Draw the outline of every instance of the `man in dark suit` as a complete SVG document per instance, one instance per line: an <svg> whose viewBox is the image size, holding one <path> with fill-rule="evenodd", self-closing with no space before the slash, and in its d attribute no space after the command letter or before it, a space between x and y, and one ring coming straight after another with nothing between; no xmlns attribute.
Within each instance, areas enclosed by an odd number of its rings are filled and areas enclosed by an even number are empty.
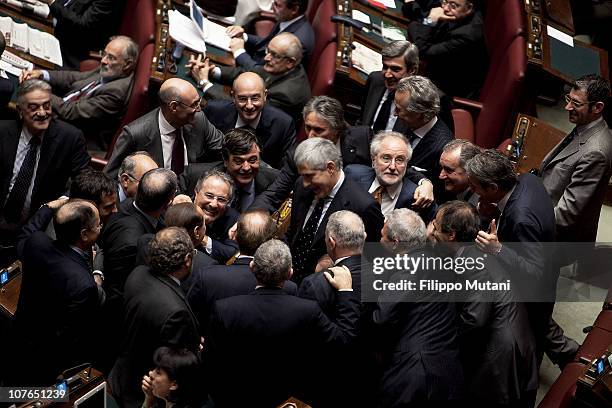
<svg viewBox="0 0 612 408"><path fill-rule="evenodd" d="M439 178L444 184L445 194L444 198L448 200L459 200L468 202L476 207L479 197L470 189L468 176L465 168L468 161L481 152L481 148L466 140L462 139L453 139L444 146L439 161L440 169Z"/></svg>
<svg viewBox="0 0 612 408"><path fill-rule="evenodd" d="M231 265L210 266L206 268L194 268L190 277L184 286L188 301L200 324L201 335L206 336L208 329L209 320L215 301L233 296L250 294L256 288L257 284L255 277L249 268L249 264L253 259L255 252L260 245L273 238L276 231L276 224L266 212L258 210L242 213L237 225L235 238L238 244L239 254ZM286 281L283 286L283 290L290 295L295 295L298 290L294 282Z"/></svg>
<svg viewBox="0 0 612 408"><path fill-rule="evenodd" d="M351 210L364 220L368 241L378 242L384 219L379 205L370 194L364 191L354 182L346 177L342 169L342 160L336 147L330 140L319 138L312 138L304 141L296 148L295 159L300 177L294 186L293 201L291 212L291 219L287 236L294 258L294 280L299 282L306 276L316 271L315 267L326 253L324 230L329 216L338 210ZM325 263L321 260L319 267Z"/></svg>
<svg viewBox="0 0 612 408"><path fill-rule="evenodd" d="M233 102L226 100L214 100L209 102L203 110L206 116L215 127L224 133L235 128L243 128L251 131L256 134L258 143L261 148L261 157L268 164L277 169L281 167L282 160L288 149L295 143L295 126L291 117L279 109L266 103L267 99L267 91L262 78L257 74L250 72L245 72L237 77L233 83L231 94Z"/></svg>
<svg viewBox="0 0 612 408"><path fill-rule="evenodd" d="M386 290L379 293L377 305L373 313L376 334L375 338L384 354L383 374L380 382L378 404L383 407L430 406L452 406L449 401L456 402L462 395L463 377L458 348L455 304L449 301L445 295L432 290L408 291L396 291ZM425 247L427 232L422 219L410 209L395 209L386 219L382 234L381 242L388 252L384 255L424 259L433 256ZM419 280L442 279L442 271L422 267L409 270L398 268L386 270L390 283Z"/></svg>
<svg viewBox="0 0 612 408"><path fill-rule="evenodd" d="M54 1L49 3L50 14L57 22L54 29L54 34L61 44L63 67L69 69L78 70L80 61L87 59L90 51L102 49L110 36L115 33L123 8L116 5L113 0L74 0L70 1ZM85 37L88 41L82 41Z"/></svg>
<svg viewBox="0 0 612 408"><path fill-rule="evenodd" d="M464 406L524 407L530 407L534 405L538 384L538 374L534 338L530 327L525 304L516 302L516 294L511 290L502 290L493 292L465 291L465 297L458 298L460 324L459 329L462 362L465 374L467 396ZM480 218L476 208L467 202L455 200L443 204L438 210L429 238L439 244L440 255L446 254L459 258L479 260L484 264L483 268L466 268L460 279L501 283L511 278L494 257L483 257L483 253L475 247L474 242L480 229Z"/></svg>
<svg viewBox="0 0 612 408"><path fill-rule="evenodd" d="M406 134L412 148L411 166L422 172L434 183L434 192L437 198L444 194L444 187L438 177L441 171L439 161L444 145L454 139L453 133L437 116L440 110L440 101L437 89L433 83L427 78L416 75L399 80L395 95L396 114L407 126Z"/></svg>
<svg viewBox="0 0 612 408"><path fill-rule="evenodd" d="M354 164L371 165L370 148L371 130L364 126L348 126L345 120L342 106L338 100L327 96L314 96L306 105L303 112L304 124L307 137L319 137L327 139L333 142L339 150L342 157L343 166ZM262 194L255 201L255 208L263 208L269 211L275 211L290 194L298 177L298 173L294 157L296 146L293 146L285 157L285 163L276 181ZM433 190L431 182L420 173L408 168L407 177L419 186L416 190L416 200L414 205L418 207L426 207L433 202Z"/></svg>
<svg viewBox="0 0 612 408"><path fill-rule="evenodd" d="M17 108L21 121L0 121L0 132L3 136L0 141L0 157L2 161L0 169L0 241L2 248L0 252L0 265L5 266L16 259L14 248L19 228L35 210L44 203L57 198L65 193L68 180L89 164L90 158L86 150L86 144L82 132L67 123L51 118L51 87L41 80L30 80L21 84L17 96Z"/></svg>
<svg viewBox="0 0 612 408"><path fill-rule="evenodd" d="M292 33L298 38L303 48L303 59L302 64L308 68L308 60L314 48L315 42L315 37L313 29L305 14L308 4L308 0L279 0L272 3L272 8L278 19L278 21L271 31L266 37L262 38L252 34L245 34L243 27L237 26L231 26L227 28L227 33L232 39L230 42L230 47L236 61L236 65L247 68L252 68L256 65L261 65L265 63L264 59L267 53L267 48L273 38L278 34L282 32Z"/></svg>
<svg viewBox="0 0 612 408"><path fill-rule="evenodd" d="M288 246L277 240L271 240L261 245L254 254L250 267L257 281L257 289L247 295L235 296L217 301L211 318L209 334L206 340L205 357L204 361L210 386L210 394L217 407L234 407L246 405L261 407L276 406L290 396L301 398L309 397L306 389L321 379L314 359L323 348L330 350L350 344L356 337L355 325L358 318L357 300L352 290L350 271L344 268L333 268L333 275L325 271L325 276L338 293L336 306L337 322L331 322L313 301L289 295L280 288L292 276L291 255Z"/></svg>
<svg viewBox="0 0 612 408"><path fill-rule="evenodd" d="M260 149L255 134L245 129L233 129L226 134L222 150L223 162L219 162L204 164L193 164L187 167L186 171L181 176L179 182L179 191L185 194L189 194L194 191L198 180L201 176L209 171L214 170L227 173L233 179L235 188L231 205L236 211L241 212L250 207L257 195L261 194L276 178L279 171L269 167L260 166Z"/></svg>
<svg viewBox="0 0 612 408"><path fill-rule="evenodd" d="M237 243L229 238L229 230L235 225L238 220L240 213L234 209L230 207L233 197L235 187L232 178L228 174L220 172L216 170L210 170L206 173L201 175L196 184L194 191L194 203L200 207L204 212L206 227L206 235L202 245L205 250L212 258L221 263L227 262L238 250Z"/></svg>
<svg viewBox="0 0 612 408"><path fill-rule="evenodd" d="M130 275L125 286L125 307L123 339L120 354L109 376L109 382L112 388L113 395L122 407L141 407L144 399L141 384L142 377L153 367L153 353L159 346L172 346L178 348L185 348L195 353L199 351L200 338L198 334L198 323L187 302L180 283L190 275L194 248L188 235L183 228L171 227L157 233L150 246L151 266L139 266Z"/></svg>
<svg viewBox="0 0 612 408"><path fill-rule="evenodd" d="M188 65L191 69L191 74L202 89L205 99L226 99L230 97L224 93L222 86L214 85L208 79L212 79L223 85L231 85L237 76L246 71L253 71L263 78L268 91L267 98L269 104L282 110L290 116L297 122L301 115L302 108L311 96L309 83L304 69L300 63L303 55L299 39L293 34L286 32L277 35L270 42L267 48L268 52L265 57L265 64L248 69L240 67L225 67L219 68L210 64L207 58L203 63L200 57L191 60Z"/></svg>
<svg viewBox="0 0 612 408"><path fill-rule="evenodd" d="M403 134L391 131L381 131L372 139L371 148L372 166L366 166L358 164L350 165L345 168L346 176L356 182L365 191L369 192L381 206L381 210L384 216L388 215L394 208L410 208L413 204L417 185L405 177L407 168L412 154L412 150L408 141ZM435 215L436 205L421 209L419 213L427 224Z"/></svg>
<svg viewBox="0 0 612 408"><path fill-rule="evenodd" d="M171 169L178 175L182 173L186 165L196 162L208 162L218 159L219 153L223 139L223 134L212 125L200 110L200 98L196 89L188 82L179 78L172 78L167 80L162 84L158 95L160 102L160 108L155 109L125 126L118 138L105 171L111 178L116 179L119 166L126 156L137 151L148 151L159 167Z"/></svg>
<svg viewBox="0 0 612 408"><path fill-rule="evenodd" d="M52 108L59 118L68 122L83 130L86 135L93 135L106 143L110 142L126 110L133 83L133 74L138 58L138 46L131 38L124 36L118 36L112 38L105 48L99 69L85 72L60 70L54 71L36 70L23 72L20 81L32 78L43 79L51 84L54 93L51 97Z"/></svg>
<svg viewBox="0 0 612 408"><path fill-rule="evenodd" d="M55 200L40 208L23 230L18 242L18 253L23 265L23 277L15 321L16 340L15 345L16 364L11 371L10 378L24 385L52 383L63 370L85 362L90 362L99 350L96 331L99 320L100 300L96 283L93 278L91 266L92 247L100 232L100 220L96 206L84 200L75 200L64 204L66 200ZM54 224L57 240L53 240L44 232L56 210Z"/></svg>
<svg viewBox="0 0 612 408"><path fill-rule="evenodd" d="M135 199L139 183L145 173L159 167L150 154L145 151L137 151L130 154L124 158L117 171L117 194L118 202L123 202L128 198Z"/></svg>
<svg viewBox="0 0 612 408"><path fill-rule="evenodd" d="M417 47L408 41L401 40L391 42L381 49L383 70L370 73L366 82L365 91L361 106L361 124L370 126L375 133L382 130L392 130L403 133L407 130L404 122L397 120L395 113L394 95L399 80L417 74L419 67L419 56ZM451 102L449 97L440 92L440 117L450 129L455 129L451 113Z"/></svg>
<svg viewBox="0 0 612 408"><path fill-rule="evenodd" d="M536 301L528 304L529 319L536 339L540 362L545 351L553 362L562 366L572 360L578 348L578 343L564 336L562 331L551 317L554 306L559 269L558 261L555 257L551 247L544 244L555 241L555 221L552 203L540 179L529 173L517 177L513 165L507 157L494 150L485 150L469 161L466 168L472 190L480 196L480 206L490 203L497 204L497 208L501 215L492 221L488 232L479 231L476 243L484 251L496 257L504 268L510 272L522 299Z"/></svg>
<svg viewBox="0 0 612 408"><path fill-rule="evenodd" d="M408 26L409 36L417 46L421 57L427 64L427 74L447 95L473 98L477 96L486 74L488 64L487 51L484 39L483 19L478 6L479 0L455 0L443 2L441 7L435 7L430 10L428 16L421 21L414 22Z"/></svg>

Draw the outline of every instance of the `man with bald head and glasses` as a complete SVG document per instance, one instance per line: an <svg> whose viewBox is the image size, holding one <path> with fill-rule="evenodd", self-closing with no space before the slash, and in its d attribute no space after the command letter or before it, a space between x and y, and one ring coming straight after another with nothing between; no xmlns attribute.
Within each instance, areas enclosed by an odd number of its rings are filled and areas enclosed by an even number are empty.
<svg viewBox="0 0 612 408"><path fill-rule="evenodd" d="M178 78L172 78L165 81L161 86L158 94L160 106L131 123L125 126L118 138L109 161L104 172L112 178L116 180L119 167L124 158L135 151L147 151L159 167L173 170L177 175L181 174L187 164L199 162L210 162L219 158L223 134L211 124L201 111L200 104L200 98L195 87L188 82Z"/></svg>

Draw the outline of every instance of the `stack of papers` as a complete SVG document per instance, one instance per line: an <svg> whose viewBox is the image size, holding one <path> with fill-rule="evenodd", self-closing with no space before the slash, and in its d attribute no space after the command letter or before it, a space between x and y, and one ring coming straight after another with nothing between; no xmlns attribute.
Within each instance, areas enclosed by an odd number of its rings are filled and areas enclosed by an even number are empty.
<svg viewBox="0 0 612 408"><path fill-rule="evenodd" d="M59 41L51 34L31 28L26 24L18 24L9 17L0 17L0 30L4 35L7 41L7 45L31 55L53 63L59 66L63 65Z"/></svg>
<svg viewBox="0 0 612 408"><path fill-rule="evenodd" d="M373 50L358 42L352 42L355 47L352 51L351 58L352 66L357 69L369 75L372 72L382 70L382 58L381 54Z"/></svg>
<svg viewBox="0 0 612 408"><path fill-rule="evenodd" d="M222 49L226 51L230 50L229 46L230 38L226 33L226 28L209 20L204 18L202 23L203 27L200 29L194 21L188 17L174 10L168 11L169 19L169 34L174 40L183 44L188 48L198 52L205 53L206 49L206 43Z"/></svg>

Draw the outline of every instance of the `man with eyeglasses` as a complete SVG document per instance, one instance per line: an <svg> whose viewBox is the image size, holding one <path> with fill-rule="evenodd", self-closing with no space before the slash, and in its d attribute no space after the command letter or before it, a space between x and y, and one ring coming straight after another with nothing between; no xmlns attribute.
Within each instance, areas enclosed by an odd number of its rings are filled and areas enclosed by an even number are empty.
<svg viewBox="0 0 612 408"><path fill-rule="evenodd" d="M117 180L118 182L117 190L118 190L117 198L119 202L123 202L126 198L135 198L139 183L143 175L150 170L158 168L158 166L149 154L144 151L137 151L127 156L122 162L119 168Z"/></svg>
<svg viewBox="0 0 612 408"><path fill-rule="evenodd" d="M223 264L238 252L238 247L236 242L230 239L228 234L231 227L237 222L240 215L236 210L230 207L233 197L235 187L234 182L228 174L215 170L210 170L199 178L194 189L194 203L200 207L204 212L204 216L206 227L206 236L202 242L202 245L210 256L214 259Z"/></svg>
<svg viewBox="0 0 612 408"><path fill-rule="evenodd" d="M36 210L44 203L55 199L65 193L68 180L76 175L90 163L90 157L87 152L85 140L81 131L63 121L52 118L51 101L51 86L43 81L35 79L22 82L17 93L17 110L20 120L6 121L0 122L0 157L3 163L0 172L0 267L4 267L16 259L15 245L19 229Z"/></svg>
<svg viewBox="0 0 612 408"><path fill-rule="evenodd" d="M201 175L213 170L224 172L230 175L235 185L234 198L230 204L232 208L242 213L248 209L254 201L256 197L268 188L278 176L279 171L270 167L261 165L260 150L255 134L245 129L233 129L226 133L222 151L223 161L211 163L199 163L190 165L181 176L179 182L179 191L185 194L189 194L193 191L196 184Z"/></svg>
<svg viewBox="0 0 612 408"><path fill-rule="evenodd" d="M133 84L133 74L138 58L138 46L131 38L124 36L116 36L107 44L103 52L100 67L87 72L58 70L51 71L41 70L33 70L23 71L20 77L20 82L32 78L42 79L49 82L53 89L54 93L51 97L51 102L54 113L61 119L70 123L83 130L85 134L100 142L103 147L108 144L116 131L122 117L125 113Z"/></svg>
<svg viewBox="0 0 612 408"><path fill-rule="evenodd" d="M224 93L222 86L212 85L211 79L223 85L230 85L237 76L246 71L255 72L263 78L268 91L267 100L271 105L284 111L297 121L300 117L301 109L310 97L310 85L304 69L301 64L302 56L302 45L296 36L288 32L282 32L274 37L267 46L263 66L256 66L252 68L234 67L217 67L210 63L208 59L202 61L200 56L196 59L191 59L187 66L191 70L191 74L201 87L206 99L226 99L230 97Z"/></svg>
<svg viewBox="0 0 612 408"><path fill-rule="evenodd" d="M414 201L415 191L418 186L405 176L412 154L412 149L406 137L400 133L391 131L384 131L376 134L371 143L370 150L372 163L371 167L359 164L348 165L344 170L347 178L351 179L361 186L364 191L368 191L381 206L382 213L385 217L397 208L412 208ZM437 207L435 203L429 207L420 209L419 214L427 224L433 217Z"/></svg>
<svg viewBox="0 0 612 408"><path fill-rule="evenodd" d="M587 75L576 80L569 93L565 97L569 120L577 126L544 158L540 168L543 183L554 204L557 240L567 242L594 242L596 238L600 212L612 172L612 134L602 115L611 88L608 81L596 75Z"/></svg>
<svg viewBox="0 0 612 408"><path fill-rule="evenodd" d="M280 168L286 152L295 143L295 125L291 117L281 110L267 103L267 92L264 81L258 74L251 72L246 72L241 74L234 80L231 93L233 101L225 100L211 100L203 110L206 116L216 128L224 133L235 128L244 128L256 134L258 143L261 147L261 159L274 168Z"/></svg>
<svg viewBox="0 0 612 408"><path fill-rule="evenodd" d="M160 107L155 109L125 126L118 138L109 161L104 171L110 178L117 179L118 169L123 159L131 153L138 151L145 151L150 154L159 167L171 169L179 176L184 170L185 166L191 163L213 161L218 159L223 139L223 134L211 124L201 111L200 104L200 98L195 87L188 82L179 78L172 78L167 80L161 85L158 95Z"/></svg>
<svg viewBox="0 0 612 408"><path fill-rule="evenodd" d="M479 10L480 0L441 0L441 7L435 7L430 10L428 16L421 21L415 21L408 26L409 36L418 47L420 56L427 64L427 74L438 86L442 91L451 96L470 97L476 97L485 78L488 62L487 51L484 40L483 18Z"/></svg>

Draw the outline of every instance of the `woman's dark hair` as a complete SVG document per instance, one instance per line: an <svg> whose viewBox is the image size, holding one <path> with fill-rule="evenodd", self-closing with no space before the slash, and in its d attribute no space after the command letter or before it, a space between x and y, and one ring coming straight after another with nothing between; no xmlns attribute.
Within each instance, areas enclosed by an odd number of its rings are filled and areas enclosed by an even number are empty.
<svg viewBox="0 0 612 408"><path fill-rule="evenodd" d="M154 354L153 359L155 366L165 372L168 376L170 380L176 382L177 386L176 390L170 392L169 396L169 400L182 406L190 405L194 405L197 398L197 390L201 382L199 358L192 351L182 348L174 348L163 346L157 349Z"/></svg>

